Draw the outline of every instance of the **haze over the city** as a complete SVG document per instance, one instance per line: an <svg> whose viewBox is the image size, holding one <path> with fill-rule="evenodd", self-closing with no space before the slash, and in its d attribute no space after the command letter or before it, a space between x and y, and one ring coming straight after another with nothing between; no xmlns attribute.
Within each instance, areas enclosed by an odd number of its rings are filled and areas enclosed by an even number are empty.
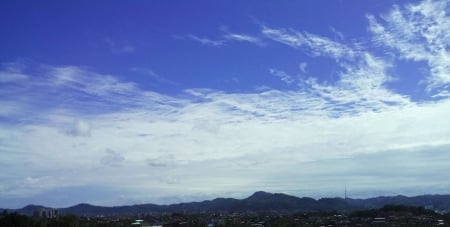
<svg viewBox="0 0 450 227"><path fill-rule="evenodd" d="M3 0L0 6L0 208L17 208L29 204L63 207L85 202L100 205L121 205L141 203L165 204L225 197L244 198L259 190L318 198L343 196L346 187L348 197L361 198L383 195L449 194L450 164L450 0L402 1L315 0L295 1L172 1L23 1Z"/></svg>

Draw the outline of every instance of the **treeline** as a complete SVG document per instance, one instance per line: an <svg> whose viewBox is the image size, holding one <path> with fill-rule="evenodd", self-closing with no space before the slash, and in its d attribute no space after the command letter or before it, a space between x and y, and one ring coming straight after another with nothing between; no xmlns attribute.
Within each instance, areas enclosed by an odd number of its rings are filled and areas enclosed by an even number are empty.
<svg viewBox="0 0 450 227"><path fill-rule="evenodd" d="M76 216L72 215L66 215L54 218L49 219L45 218L33 218L29 216L16 213L17 212L11 213L6 212L8 211L3 211L0 216L0 226L3 227L87 227L100 226L94 223L90 223L88 220L84 220Z"/></svg>
<svg viewBox="0 0 450 227"><path fill-rule="evenodd" d="M350 217L372 217L372 218L380 216L386 216L386 214L394 213L397 214L409 214L413 216L427 215L430 216L436 216L440 215L438 214L432 210L426 209L423 207L410 206L400 205L385 205L385 206L379 209L362 210L356 211L350 214Z"/></svg>

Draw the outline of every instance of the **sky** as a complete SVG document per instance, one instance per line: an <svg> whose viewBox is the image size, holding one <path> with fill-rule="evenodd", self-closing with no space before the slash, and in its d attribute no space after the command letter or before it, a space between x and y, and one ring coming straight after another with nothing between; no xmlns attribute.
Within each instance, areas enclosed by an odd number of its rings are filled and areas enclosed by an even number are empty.
<svg viewBox="0 0 450 227"><path fill-rule="evenodd" d="M17 208L30 204L65 207L81 203L112 206L145 203L167 204L225 197L244 198L259 190L314 198L343 196L346 187L348 197L363 198L385 195L449 194L450 164L450 0L403 1L393 0L380 1L376 0L232 1L178 1L172 0L138 1L14 1L0 1L0 208Z"/></svg>

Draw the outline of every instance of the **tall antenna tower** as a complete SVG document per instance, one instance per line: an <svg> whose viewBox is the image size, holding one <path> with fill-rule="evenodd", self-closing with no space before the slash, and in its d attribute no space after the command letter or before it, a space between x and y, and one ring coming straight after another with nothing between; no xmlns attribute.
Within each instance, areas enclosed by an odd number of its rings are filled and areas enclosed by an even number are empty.
<svg viewBox="0 0 450 227"><path fill-rule="evenodd" d="M346 201L347 199L347 189L345 184L344 198Z"/></svg>

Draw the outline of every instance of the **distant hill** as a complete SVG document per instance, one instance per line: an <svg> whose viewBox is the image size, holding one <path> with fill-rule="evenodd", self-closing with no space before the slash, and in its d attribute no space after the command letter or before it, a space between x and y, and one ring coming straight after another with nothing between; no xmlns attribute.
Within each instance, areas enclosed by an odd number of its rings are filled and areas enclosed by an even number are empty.
<svg viewBox="0 0 450 227"><path fill-rule="evenodd" d="M429 207L435 210L446 211L450 210L450 195L425 195L410 197L400 195L395 196L385 196L366 199L347 199L348 203L354 206L368 209L375 208L379 208L385 205L390 204L397 205L418 206Z"/></svg>
<svg viewBox="0 0 450 227"><path fill-rule="evenodd" d="M280 193L271 193L259 191L249 197L244 199L220 198L198 202L183 203L168 205L142 204L138 205L109 207L86 204L80 204L70 207L58 209L60 214L73 214L87 216L106 215L104 216L119 215L133 215L141 213L184 212L192 213L207 212L300 212L323 211L341 211L341 212L366 209L380 208L388 204L429 207L437 210L450 211L450 195L425 195L412 197L400 196L379 197L366 199L323 198L318 200L306 197L301 198ZM42 206L30 205L23 208L15 210L8 210L29 215L33 214L34 210L47 208Z"/></svg>

